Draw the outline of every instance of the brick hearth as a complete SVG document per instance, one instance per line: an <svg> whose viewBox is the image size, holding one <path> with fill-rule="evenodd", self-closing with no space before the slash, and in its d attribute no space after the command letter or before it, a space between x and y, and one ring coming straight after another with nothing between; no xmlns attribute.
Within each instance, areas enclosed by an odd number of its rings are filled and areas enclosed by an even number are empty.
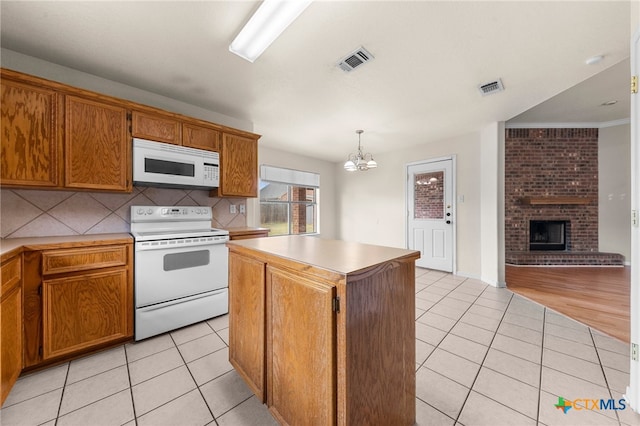
<svg viewBox="0 0 640 426"><path fill-rule="evenodd" d="M507 129L505 141L505 250L506 262L512 264L565 265L606 265L623 264L623 256L615 254L598 252L598 128L588 129ZM567 221L566 251L529 251L529 220L550 220ZM541 203L535 203L530 200L548 200Z"/></svg>

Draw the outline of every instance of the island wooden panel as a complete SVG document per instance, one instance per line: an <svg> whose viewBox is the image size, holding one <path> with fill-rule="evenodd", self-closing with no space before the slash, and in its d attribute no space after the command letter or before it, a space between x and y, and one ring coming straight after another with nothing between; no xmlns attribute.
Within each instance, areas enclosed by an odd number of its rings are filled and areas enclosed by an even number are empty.
<svg viewBox="0 0 640 426"><path fill-rule="evenodd" d="M266 393L265 358L265 288L264 284L265 276L265 264L255 259L230 253L229 258L229 314L230 318L229 349L229 356L230 362L261 402L265 402Z"/></svg>
<svg viewBox="0 0 640 426"><path fill-rule="evenodd" d="M267 324L267 386L268 404L273 415L283 424L312 424L325 425L335 423L336 415L336 337L335 314L332 308L332 302L335 296L335 286L327 283L307 279L275 267L268 267L266 284Z"/></svg>
<svg viewBox="0 0 640 426"><path fill-rule="evenodd" d="M236 297L230 298L230 336L235 335L235 340L230 338L230 353L250 351L242 356L252 362L263 359L267 383L266 401L275 418L282 424L329 424L348 425L373 424L413 425L415 421L415 261L420 254L416 251L301 236L282 236L228 242L230 257L235 266L229 269L230 294L247 285L248 273L242 270L245 263L250 266L255 262L267 267L266 277L254 276L252 286L264 288L265 316L256 318L253 311L237 306L247 300ZM245 331L237 325L251 322L266 324L266 335L257 348L238 347L236 342ZM232 363L246 381L244 370L255 367L238 362L239 356ZM256 305L254 289L250 306ZM249 336L256 336L254 329L249 328ZM264 394L256 394L264 401Z"/></svg>

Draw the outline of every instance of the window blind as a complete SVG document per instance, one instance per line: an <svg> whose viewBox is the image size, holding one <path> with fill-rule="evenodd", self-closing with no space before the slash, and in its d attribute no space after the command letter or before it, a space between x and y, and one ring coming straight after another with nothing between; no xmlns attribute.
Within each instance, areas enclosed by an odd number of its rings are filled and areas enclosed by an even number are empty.
<svg viewBox="0 0 640 426"><path fill-rule="evenodd" d="M260 179L264 181L283 183L299 186L319 188L320 184L320 175L317 173L303 171L284 168L266 165L260 165Z"/></svg>

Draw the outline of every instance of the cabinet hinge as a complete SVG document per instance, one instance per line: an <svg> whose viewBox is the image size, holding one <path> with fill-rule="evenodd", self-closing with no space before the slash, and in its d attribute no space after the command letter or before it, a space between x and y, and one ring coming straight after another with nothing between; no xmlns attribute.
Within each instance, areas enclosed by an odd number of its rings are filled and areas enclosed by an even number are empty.
<svg viewBox="0 0 640 426"><path fill-rule="evenodd" d="M631 77L631 93L633 94L637 94L638 92L638 76L635 76L635 75Z"/></svg>
<svg viewBox="0 0 640 426"><path fill-rule="evenodd" d="M43 355L43 347L41 346L39 346L38 351L39 356L42 357Z"/></svg>
<svg viewBox="0 0 640 426"><path fill-rule="evenodd" d="M339 312L340 310L340 298L338 297L334 297L332 300L332 308L334 312Z"/></svg>
<svg viewBox="0 0 640 426"><path fill-rule="evenodd" d="M37 291L38 295L42 295L42 285L40 285L39 287L38 285L38 289Z"/></svg>

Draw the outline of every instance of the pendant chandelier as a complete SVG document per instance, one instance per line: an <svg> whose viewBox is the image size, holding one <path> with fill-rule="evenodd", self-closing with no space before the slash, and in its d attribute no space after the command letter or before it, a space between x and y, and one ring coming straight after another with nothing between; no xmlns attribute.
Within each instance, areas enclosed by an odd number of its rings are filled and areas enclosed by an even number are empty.
<svg viewBox="0 0 640 426"><path fill-rule="evenodd" d="M358 147L357 154L349 154L348 160L344 163L344 169L351 172L356 171L366 171L370 169L376 168L378 166L376 160L375 162L371 153L362 154L361 145L361 140L360 142L361 134L365 131L361 130L355 130L358 135Z"/></svg>

